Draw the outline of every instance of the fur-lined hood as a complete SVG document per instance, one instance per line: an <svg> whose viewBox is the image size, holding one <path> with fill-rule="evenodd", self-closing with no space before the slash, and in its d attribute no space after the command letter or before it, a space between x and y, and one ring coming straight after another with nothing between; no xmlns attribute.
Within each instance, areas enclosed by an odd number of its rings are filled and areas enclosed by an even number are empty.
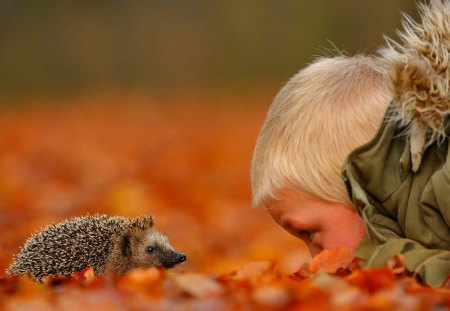
<svg viewBox="0 0 450 311"><path fill-rule="evenodd" d="M416 22L410 17L404 14L403 31L397 32L401 41L400 44L387 37L387 46L380 51L381 59L385 67L394 97L394 103L399 113L399 123L408 128L407 134L410 138L410 146L412 165L412 169L415 173L419 169L423 153L428 146L436 142L441 142L446 139L447 117L450 113L450 96L449 92L450 76L450 0L430 0L429 4L418 4L421 17L421 23Z"/></svg>

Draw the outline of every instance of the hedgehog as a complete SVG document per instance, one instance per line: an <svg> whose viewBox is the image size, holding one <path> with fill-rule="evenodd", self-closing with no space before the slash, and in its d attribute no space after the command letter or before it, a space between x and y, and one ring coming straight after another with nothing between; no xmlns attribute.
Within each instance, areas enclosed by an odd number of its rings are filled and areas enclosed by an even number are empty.
<svg viewBox="0 0 450 311"><path fill-rule="evenodd" d="M44 276L69 276L88 267L92 267L95 275L100 275L106 272L121 275L132 269L152 267L163 268L172 268L186 260L186 256L174 250L166 237L154 228L154 218L150 216L141 216L133 218L118 216L96 215L71 218L59 223L50 225L28 238L6 272L11 275L29 276L37 282L42 282Z"/></svg>

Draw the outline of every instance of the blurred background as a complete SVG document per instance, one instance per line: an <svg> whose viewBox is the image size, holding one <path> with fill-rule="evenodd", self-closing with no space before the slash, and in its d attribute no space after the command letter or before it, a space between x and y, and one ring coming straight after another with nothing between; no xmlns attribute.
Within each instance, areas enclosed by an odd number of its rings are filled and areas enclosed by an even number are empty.
<svg viewBox="0 0 450 311"><path fill-rule="evenodd" d="M264 209L251 209L249 173L252 150L270 102L285 81L317 56L330 54L336 47L349 53L374 52L383 41L383 34L395 37L395 29L400 26L401 10L417 17L413 2L408 0L361 1L357 0L318 0L314 1L286 0L230 0L226 1L184 0L95 0L58 1L42 0L0 0L0 232L0 277L27 236L41 227L68 217L99 213L133 216L145 213L155 215L157 227L168 235L176 249L187 254L188 260L182 269L221 273L255 260L276 260L283 271L293 272L310 258L302 241L289 236L272 221Z"/></svg>
<svg viewBox="0 0 450 311"><path fill-rule="evenodd" d="M269 88L276 88L317 55L322 55L335 46L352 54L360 52L373 52L383 41L382 34L392 36L400 23L400 10L416 16L415 3L409 0L391 0L369 1L347 0L338 1L326 0L311 1L301 0L246 0L215 1L211 0L150 0L146 1L128 0L68 1L36 0L0 0L0 95L16 98L58 93L75 92L121 91L149 93L191 90L198 91L228 90L253 91Z"/></svg>

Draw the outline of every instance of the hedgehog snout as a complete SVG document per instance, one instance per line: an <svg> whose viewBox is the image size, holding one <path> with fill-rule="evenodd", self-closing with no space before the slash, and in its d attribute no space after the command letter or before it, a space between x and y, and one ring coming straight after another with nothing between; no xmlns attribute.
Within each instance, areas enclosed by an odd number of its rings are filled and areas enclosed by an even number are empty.
<svg viewBox="0 0 450 311"><path fill-rule="evenodd" d="M185 255L181 253L177 253L176 255L176 259L178 263L182 263L183 262L187 260L185 259L187 259Z"/></svg>
<svg viewBox="0 0 450 311"><path fill-rule="evenodd" d="M184 254L173 251L165 257L162 261L162 266L165 268L172 268L178 264L182 263L182 262L186 261L187 258L186 257Z"/></svg>

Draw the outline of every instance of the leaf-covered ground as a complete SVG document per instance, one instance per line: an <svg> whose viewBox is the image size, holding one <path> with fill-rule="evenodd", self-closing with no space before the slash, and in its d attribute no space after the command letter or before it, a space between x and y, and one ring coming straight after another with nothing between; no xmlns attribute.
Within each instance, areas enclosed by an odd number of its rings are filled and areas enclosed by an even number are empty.
<svg viewBox="0 0 450 311"><path fill-rule="evenodd" d="M303 244L280 229L262 209L252 211L250 201L249 170L252 150L270 98L230 98L225 100L208 96L172 99L121 99L110 97L99 97L66 101L57 100L1 110L0 118L0 310L278 310L444 310L450 307L450 291L448 287L433 289L421 285L406 274L401 256L391 262L389 267L361 270L345 248L323 253L312 262ZM29 235L47 224L87 213L101 213L127 215L154 214L156 226L168 236L176 249L189 257L186 263L172 270L136 270L122 277L107 275L94 278L90 269L74 275L72 280L46 279L44 286L22 278L7 277L5 271L19 247Z"/></svg>

